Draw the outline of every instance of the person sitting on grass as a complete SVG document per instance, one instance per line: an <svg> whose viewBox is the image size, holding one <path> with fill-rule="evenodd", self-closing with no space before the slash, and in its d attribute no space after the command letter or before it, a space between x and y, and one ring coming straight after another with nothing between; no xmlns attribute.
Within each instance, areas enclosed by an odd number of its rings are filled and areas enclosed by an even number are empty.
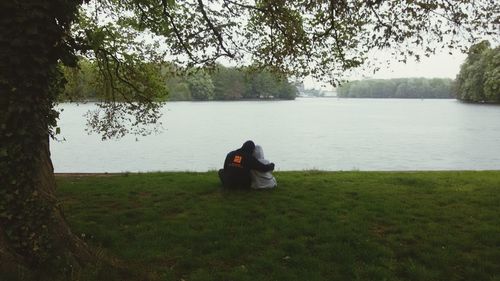
<svg viewBox="0 0 500 281"><path fill-rule="evenodd" d="M234 189L241 188L250 188L251 184L251 179L250 170L256 170L262 172L268 172L274 170L274 163L264 164L259 161L252 155L256 145L250 140L245 142L241 148L230 152L227 155L224 162L224 168L219 170L218 174L223 186L226 188Z"/></svg>
<svg viewBox="0 0 500 281"><path fill-rule="evenodd" d="M271 171L263 172L256 170L251 170L251 188L258 189L274 188L277 186L277 182L273 175L272 175ZM257 160L263 164L268 164L271 162L264 158L264 153L262 148L260 145L256 145L254 150L253 155Z"/></svg>

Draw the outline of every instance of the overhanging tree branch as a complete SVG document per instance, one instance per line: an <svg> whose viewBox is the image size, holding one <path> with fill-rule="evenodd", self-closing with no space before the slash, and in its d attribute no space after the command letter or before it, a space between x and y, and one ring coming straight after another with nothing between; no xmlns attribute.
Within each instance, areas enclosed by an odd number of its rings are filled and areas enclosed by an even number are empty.
<svg viewBox="0 0 500 281"><path fill-rule="evenodd" d="M198 7L199 7L204 19L206 23L212 31L218 42L218 46L224 51L225 55L231 58L234 58L234 54L228 50L227 50L225 46L224 41L220 32L213 24L211 20L209 18L205 10L205 8L202 0L198 0Z"/></svg>

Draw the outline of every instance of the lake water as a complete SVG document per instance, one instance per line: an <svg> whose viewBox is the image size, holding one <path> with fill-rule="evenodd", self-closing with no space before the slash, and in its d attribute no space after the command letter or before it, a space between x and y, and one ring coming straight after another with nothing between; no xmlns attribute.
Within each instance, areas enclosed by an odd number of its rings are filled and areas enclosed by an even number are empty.
<svg viewBox="0 0 500 281"><path fill-rule="evenodd" d="M84 113L93 108L95 104L63 104L60 125L65 142L51 142L52 158L56 172L206 171L221 168L226 153L241 146L244 141L251 139L264 148L266 158L276 163L276 170L301 170L310 169L333 170L475 170L500 169L500 106L465 104L452 100L347 99L325 98L300 98L294 101L191 102L172 102L166 104L162 120L165 130L161 134L144 137L128 136L119 140L101 141L100 135L86 135Z"/></svg>

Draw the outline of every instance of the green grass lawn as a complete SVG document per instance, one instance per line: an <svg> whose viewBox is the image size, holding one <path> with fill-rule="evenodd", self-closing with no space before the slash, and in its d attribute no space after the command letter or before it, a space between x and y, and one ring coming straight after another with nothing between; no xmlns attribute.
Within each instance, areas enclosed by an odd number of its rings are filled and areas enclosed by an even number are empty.
<svg viewBox="0 0 500 281"><path fill-rule="evenodd" d="M80 235L102 255L114 257L118 263L140 276L153 280L253 280L301 280L500 280L500 171L474 172L308 172L275 172L278 183L277 190L259 191L221 191L216 172L200 173L162 173L128 174L102 177L58 177L58 195L67 218L74 232ZM101 268L84 273L79 280L123 280L111 270Z"/></svg>

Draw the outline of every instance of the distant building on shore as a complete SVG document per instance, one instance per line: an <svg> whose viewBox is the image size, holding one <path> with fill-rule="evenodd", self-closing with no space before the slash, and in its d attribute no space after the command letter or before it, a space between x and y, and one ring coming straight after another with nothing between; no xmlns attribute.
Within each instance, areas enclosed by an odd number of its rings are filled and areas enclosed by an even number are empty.
<svg viewBox="0 0 500 281"><path fill-rule="evenodd" d="M296 82L294 84L298 91L299 92L298 97L336 97L337 95L336 89L330 90L311 88L305 88L303 82Z"/></svg>

